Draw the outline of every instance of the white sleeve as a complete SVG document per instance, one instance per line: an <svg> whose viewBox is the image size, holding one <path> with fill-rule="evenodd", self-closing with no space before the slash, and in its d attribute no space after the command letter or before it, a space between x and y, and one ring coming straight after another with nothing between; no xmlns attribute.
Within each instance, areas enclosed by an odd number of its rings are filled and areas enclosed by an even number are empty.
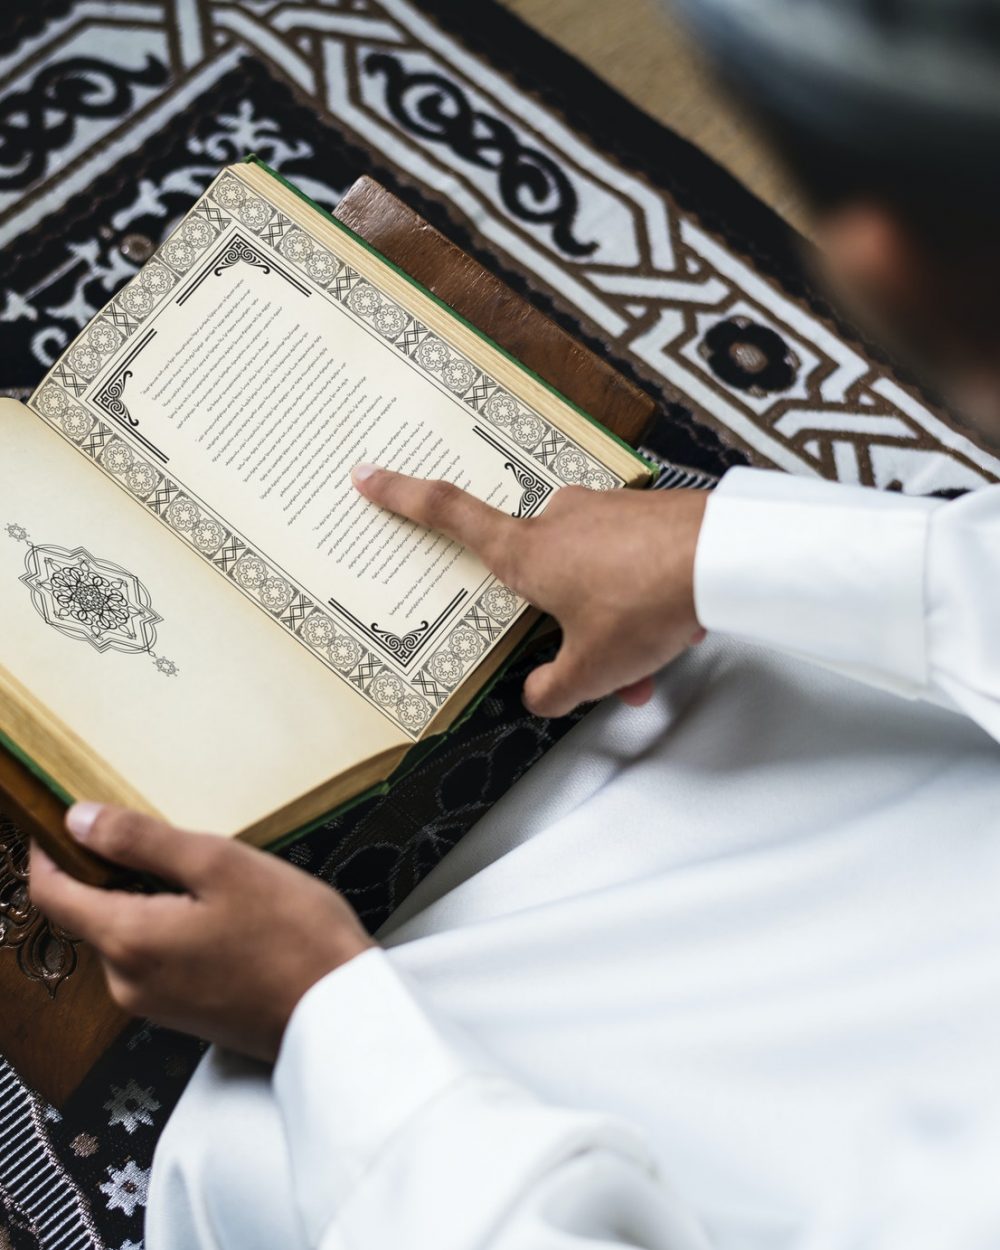
<svg viewBox="0 0 1000 1250"><path fill-rule="evenodd" d="M386 1250L596 1250L613 1246L653 1250L708 1250L700 1227L658 1177L639 1132L612 1118L549 1106L499 1072L447 1023L435 1020L383 950L373 948L330 974L304 995L289 1023L274 1074L274 1088L285 1126L297 1203L310 1246L318 1250Z"/></svg>
<svg viewBox="0 0 1000 1250"><path fill-rule="evenodd" d="M741 467L729 472L708 502L695 560L695 593L698 621L705 627L811 659L906 697L925 699L962 711L1000 741L1000 490L993 486L951 502L906 496Z"/></svg>

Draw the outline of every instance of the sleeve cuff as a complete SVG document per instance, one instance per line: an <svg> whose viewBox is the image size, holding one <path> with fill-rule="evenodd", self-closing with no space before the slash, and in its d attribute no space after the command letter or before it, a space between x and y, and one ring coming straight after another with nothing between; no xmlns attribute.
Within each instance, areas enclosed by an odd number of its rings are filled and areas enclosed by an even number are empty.
<svg viewBox="0 0 1000 1250"><path fill-rule="evenodd" d="M431 1020L382 949L373 947L328 975L310 989L296 1007L287 1026L273 1076L274 1091L285 1125L294 1174L306 1182L297 1188L306 1229L317 1239L333 1212L340 1209L387 1144L426 1105L472 1073L489 1071L489 1064L477 1057L467 1039L449 1036L447 1028Z"/></svg>
<svg viewBox="0 0 1000 1250"><path fill-rule="evenodd" d="M925 578L929 517L944 501L886 493L768 471L739 468L728 472L708 503L695 559L695 607L702 626L829 664L902 693L918 693L927 683Z"/></svg>

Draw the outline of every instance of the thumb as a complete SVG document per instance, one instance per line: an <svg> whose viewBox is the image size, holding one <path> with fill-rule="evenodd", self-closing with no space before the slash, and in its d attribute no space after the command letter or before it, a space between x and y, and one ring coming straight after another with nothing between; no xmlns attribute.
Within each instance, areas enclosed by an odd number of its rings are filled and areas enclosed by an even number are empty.
<svg viewBox="0 0 1000 1250"><path fill-rule="evenodd" d="M201 878L212 851L217 845L217 839L211 835L182 831L148 815L98 803L82 802L72 806L66 814L66 826L73 838L101 857L129 869L183 885L193 884Z"/></svg>
<svg viewBox="0 0 1000 1250"><path fill-rule="evenodd" d="M564 644L553 661L539 666L526 679L523 692L524 703L531 712L539 716L554 718L567 715L591 696L587 690L583 666Z"/></svg>

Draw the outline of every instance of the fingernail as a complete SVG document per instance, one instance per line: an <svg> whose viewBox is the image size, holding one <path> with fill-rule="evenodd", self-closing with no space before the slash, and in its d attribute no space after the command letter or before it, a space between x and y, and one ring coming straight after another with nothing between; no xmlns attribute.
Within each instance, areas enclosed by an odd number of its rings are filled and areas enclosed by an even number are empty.
<svg viewBox="0 0 1000 1250"><path fill-rule="evenodd" d="M78 840L83 841L88 837L97 818L103 808L103 804L87 801L74 804L68 811L65 818L65 824L70 833Z"/></svg>
<svg viewBox="0 0 1000 1250"><path fill-rule="evenodd" d="M373 464L362 463L355 466L351 473L353 481L357 484L363 483L373 476L378 470L378 466Z"/></svg>

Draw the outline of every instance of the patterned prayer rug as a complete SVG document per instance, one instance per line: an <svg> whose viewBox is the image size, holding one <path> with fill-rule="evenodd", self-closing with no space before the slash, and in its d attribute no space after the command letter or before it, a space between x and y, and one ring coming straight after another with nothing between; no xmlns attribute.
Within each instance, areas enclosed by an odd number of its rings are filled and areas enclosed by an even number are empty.
<svg viewBox="0 0 1000 1250"><path fill-rule="evenodd" d="M328 207L361 172L369 172L659 399L659 415L645 445L666 464L661 485L704 484L733 464L750 463L908 492L953 494L998 480L1000 460L838 320L804 274L795 237L774 215L695 149L664 129L490 0L243 0L8 0L0 47L0 393L25 396L92 313L129 279L219 167L253 150ZM0 1058L0 1249L5 1250L138 1250L154 1141L201 1052L192 1040L137 1025L112 1049L60 1115L40 1102ZM448 747L382 801L369 801L287 852L292 860L334 882L374 928L487 808L570 726L536 721L519 704L523 662L485 700ZM12 958L23 899L23 852L12 828L0 826L0 958Z"/></svg>

